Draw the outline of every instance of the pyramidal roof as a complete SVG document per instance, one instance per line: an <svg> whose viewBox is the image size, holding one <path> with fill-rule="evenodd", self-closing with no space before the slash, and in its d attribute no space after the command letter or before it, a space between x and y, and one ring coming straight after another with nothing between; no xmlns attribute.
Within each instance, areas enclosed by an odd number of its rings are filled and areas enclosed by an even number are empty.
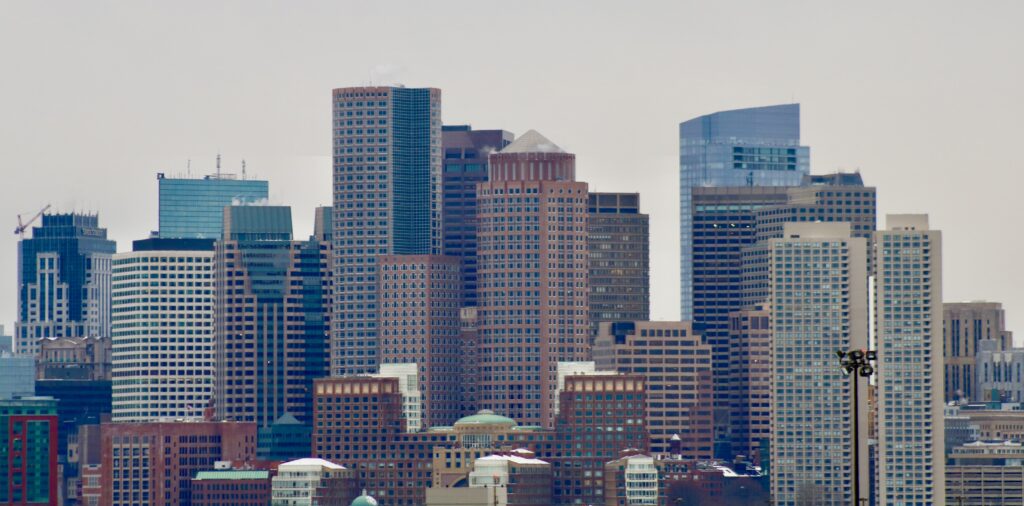
<svg viewBox="0 0 1024 506"><path fill-rule="evenodd" d="M502 153L564 153L565 151L535 130L531 129L516 139L510 144L500 151Z"/></svg>

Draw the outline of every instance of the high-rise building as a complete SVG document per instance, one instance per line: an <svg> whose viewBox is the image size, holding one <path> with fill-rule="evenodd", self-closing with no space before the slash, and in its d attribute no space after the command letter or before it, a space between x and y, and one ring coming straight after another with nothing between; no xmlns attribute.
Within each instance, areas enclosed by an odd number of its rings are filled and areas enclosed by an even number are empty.
<svg viewBox="0 0 1024 506"><path fill-rule="evenodd" d="M214 240L151 238L133 242L133 251L115 255L113 265L113 310L112 339L113 421L143 422L169 418L200 418L214 393Z"/></svg>
<svg viewBox="0 0 1024 506"><path fill-rule="evenodd" d="M218 418L257 422L263 428L288 412L307 425L311 421L313 380L326 375L328 354L327 331L329 323L325 303L330 297L328 266L331 246L318 240L292 241L291 208L272 206L231 206L225 210L224 240L216 242L214 262L215 288L214 294L215 406Z"/></svg>
<svg viewBox="0 0 1024 506"><path fill-rule="evenodd" d="M977 393L975 401L980 402L1024 402L1024 383L1015 372L1024 369L1024 348L1010 348L1004 349L1000 347L1000 341L995 339L982 339L976 343L976 353L974 369L977 373L977 379L974 383L973 391Z"/></svg>
<svg viewBox="0 0 1024 506"><path fill-rule="evenodd" d="M650 252L648 215L640 213L639 193L589 193L588 198L588 241L590 294L589 299L591 323L596 334L598 322L625 321L647 321L650 314L650 295L649 264Z"/></svg>
<svg viewBox="0 0 1024 506"><path fill-rule="evenodd" d="M691 265L693 260L691 189L700 187L777 186L796 186L809 171L809 148L800 144L799 103L717 112L680 123L680 180L681 320L693 320L693 281Z"/></svg>
<svg viewBox="0 0 1024 506"><path fill-rule="evenodd" d="M191 505L193 479L199 472L213 470L217 461L227 461L245 464L255 460L256 446L256 427L254 423L232 422L180 421L179 422L105 423L101 426L102 461L100 469L101 492L99 504L106 506L157 505Z"/></svg>
<svg viewBox="0 0 1024 506"><path fill-rule="evenodd" d="M4 325L0 325L0 354L5 353L14 353L14 341L13 336L7 333L5 329Z"/></svg>
<svg viewBox="0 0 1024 506"><path fill-rule="evenodd" d="M557 363L587 360L589 338L587 224L587 183L575 181L575 155L566 152L532 129L501 151L490 156L489 180L478 185L478 270L479 394L480 406L527 423L551 427L554 421L554 403Z"/></svg>
<svg viewBox="0 0 1024 506"><path fill-rule="evenodd" d="M16 332L15 353L34 355L39 352L39 340L43 338L76 337L108 337L110 332L111 259L116 250L116 243L108 239L106 229L99 227L98 216L81 214L43 214L41 226L33 227L32 237L19 241L18 300L19 308Z"/></svg>
<svg viewBox="0 0 1024 506"><path fill-rule="evenodd" d="M479 338L477 324L477 307L465 307L460 309L459 359L460 405L460 412L464 414L477 412L479 408L478 384L479 378L479 357L478 350Z"/></svg>
<svg viewBox="0 0 1024 506"><path fill-rule="evenodd" d="M474 130L468 125L444 125L442 129L442 142L444 155L442 212L443 232L443 254L461 258L465 306L476 306L477 275L477 241L476 237L477 183L487 182L489 154L504 148L514 140L513 133L502 130Z"/></svg>
<svg viewBox="0 0 1024 506"><path fill-rule="evenodd" d="M888 215L885 230L878 231L875 238L874 339L880 361L877 373L878 404L877 485L878 504L945 504L944 447L942 317L942 253L941 232L929 229L927 215Z"/></svg>
<svg viewBox="0 0 1024 506"><path fill-rule="evenodd" d="M441 92L434 88L374 87L337 88L333 92L333 241L334 247L333 266L335 295L331 334L331 374L368 374L376 372L378 361L377 297L376 258L382 255L440 254L442 249L441 224L442 153Z"/></svg>
<svg viewBox="0 0 1024 506"><path fill-rule="evenodd" d="M460 308L462 304L462 282L459 257L428 255L386 255L377 258L379 356L381 364L414 364L422 395L423 419L427 426L449 425L461 417L459 407L460 391L459 380Z"/></svg>
<svg viewBox="0 0 1024 506"><path fill-rule="evenodd" d="M652 451L661 454L669 453L672 437L680 438L683 458L695 460L712 459L712 442L713 416L711 347L704 343L701 334L695 331L689 322L665 322L632 321L612 323L603 322L596 337L593 353L598 369L645 377L648 392L646 409Z"/></svg>
<svg viewBox="0 0 1024 506"><path fill-rule="evenodd" d="M28 396L7 400L0 400L0 454L0 505L58 505L58 489L57 406L53 398Z"/></svg>
<svg viewBox="0 0 1024 506"><path fill-rule="evenodd" d="M36 395L55 399L57 419L57 458L63 479L61 486L65 493L66 498L74 495L76 480L80 477L81 465L89 456L83 454L89 451L86 431L81 428L92 425L97 428L102 419L109 419L111 411L111 380L69 379L41 379L36 382Z"/></svg>
<svg viewBox="0 0 1024 506"><path fill-rule="evenodd" d="M161 173L157 173L159 201L159 238L221 239L223 228L223 211L226 206L260 203L268 199L269 181L241 178L234 174L220 174L218 157L218 173L198 178L170 178Z"/></svg>
<svg viewBox="0 0 1024 506"><path fill-rule="evenodd" d="M986 340L992 340L996 351L1008 350L1013 346L1012 333L1005 328L1005 314L1000 302L975 302L943 303L944 368L945 372L944 398L946 402L959 400L978 401L989 400L984 398L984 393L978 390L980 372L975 369L976 357L980 350L979 343Z"/></svg>
<svg viewBox="0 0 1024 506"><path fill-rule="evenodd" d="M730 402L729 429L733 455L745 455L757 464L767 460L768 455L761 455L762 446L770 440L771 390L771 339L770 314L763 305L731 312L729 327L729 398Z"/></svg>
<svg viewBox="0 0 1024 506"><path fill-rule="evenodd" d="M835 354L837 350L863 349L867 348L868 310L866 240L853 237L848 223L786 223L783 238L769 240L769 258L771 294L770 309L773 336L771 344L772 370L771 452L772 494L776 505L791 506L810 503L836 505L853 504L854 482L860 483L860 497L868 497L867 394L866 381L854 375L853 380L865 382L856 402L852 398L851 378L842 374ZM859 431L859 469L853 469L854 427ZM853 415L854 401L861 406L856 424Z"/></svg>

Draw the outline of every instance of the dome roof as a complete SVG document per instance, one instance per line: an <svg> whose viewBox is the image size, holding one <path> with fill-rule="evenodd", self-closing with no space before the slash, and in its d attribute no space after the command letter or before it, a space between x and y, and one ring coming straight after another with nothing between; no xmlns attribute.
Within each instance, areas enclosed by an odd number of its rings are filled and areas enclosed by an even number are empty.
<svg viewBox="0 0 1024 506"><path fill-rule="evenodd" d="M367 495L365 490L363 490L362 495L353 500L350 506L378 506L378 502L374 498Z"/></svg>
<svg viewBox="0 0 1024 506"><path fill-rule="evenodd" d="M464 417L455 422L455 426L462 426L471 424L476 425L505 425L514 426L518 425L516 421L510 418L498 415L492 411L486 410L480 410L477 414Z"/></svg>

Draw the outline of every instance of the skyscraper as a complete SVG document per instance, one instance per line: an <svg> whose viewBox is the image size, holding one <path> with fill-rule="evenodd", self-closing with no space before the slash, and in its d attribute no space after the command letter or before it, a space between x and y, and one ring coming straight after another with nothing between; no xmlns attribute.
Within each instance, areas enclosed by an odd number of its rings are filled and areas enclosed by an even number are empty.
<svg viewBox="0 0 1024 506"><path fill-rule="evenodd" d="M878 405L877 498L878 504L945 504L944 445L942 318L942 253L941 232L929 229L928 215L888 215L886 229L877 232L874 246L876 271L874 293L874 338L880 362L877 373Z"/></svg>
<svg viewBox="0 0 1024 506"><path fill-rule="evenodd" d="M769 240L772 331L771 354L773 365L771 436L772 495L776 504L783 506L810 504L845 506L853 503L854 472L858 474L862 497L867 497L868 473L866 387L859 390L860 469L853 468L854 421L851 379L840 371L835 351L867 348L868 311L866 241L851 235L849 223L787 223L782 238Z"/></svg>
<svg viewBox="0 0 1024 506"><path fill-rule="evenodd" d="M984 340L993 339L996 350L1007 350L1013 346L1012 333L1005 328L1005 314L1001 303L976 301L974 302L948 303L943 304L943 313L945 401L967 400L980 402L984 400L984 393L977 390L980 372L975 369L976 356L980 350L979 343Z"/></svg>
<svg viewBox="0 0 1024 506"><path fill-rule="evenodd" d="M443 132L444 169L443 174L443 254L458 257L462 260L462 267L465 305L476 306L477 275L476 238L477 183L487 181L489 154L502 149L513 141L515 135L503 130L474 130L468 125L444 125Z"/></svg>
<svg viewBox="0 0 1024 506"><path fill-rule="evenodd" d="M591 323L596 334L598 322L627 321L644 321L650 318L650 294L649 265L650 251L648 215L640 213L639 193L589 193L588 198L588 242L590 295L589 299Z"/></svg>
<svg viewBox="0 0 1024 506"><path fill-rule="evenodd" d="M171 418L201 417L213 394L214 378L214 240L150 238L133 242L133 251L114 255L112 349L113 421L140 422Z"/></svg>
<svg viewBox="0 0 1024 506"><path fill-rule="evenodd" d="M441 254L441 181L442 177L441 112L441 91L433 88L375 87L336 88L333 92L333 178L334 306L331 335L331 374L368 374L376 372L378 357L376 258L380 255L403 254Z"/></svg>
<svg viewBox="0 0 1024 506"><path fill-rule="evenodd" d="M234 174L220 174L219 169L217 174L209 175L199 178L168 178L162 173L157 174L159 199L159 236L163 238L181 238L218 239L222 238L223 212L225 206L249 204L267 200L269 181L239 178Z"/></svg>
<svg viewBox="0 0 1024 506"><path fill-rule="evenodd" d="M554 399L557 389L557 362L586 361L589 341L587 228L587 184L575 181L575 155L568 153L532 129L501 151L491 155L489 180L478 185L478 265L479 401L481 407L526 423L551 427L554 422Z"/></svg>
<svg viewBox="0 0 1024 506"><path fill-rule="evenodd" d="M434 255L387 255L378 258L378 320L380 339L379 355L381 364L412 364L416 368L413 376L419 378L419 388L422 393L423 416L426 426L449 425L460 417L459 355L460 311L462 296L460 261L457 257Z"/></svg>
<svg viewBox="0 0 1024 506"><path fill-rule="evenodd" d="M690 189L698 187L733 186L796 186L809 171L809 148L800 144L799 103L717 112L680 123L680 180L681 320L693 319L693 280L691 266L693 259L692 217Z"/></svg>
<svg viewBox="0 0 1024 506"><path fill-rule="evenodd" d="M292 241L291 208L274 206L233 206L226 209L224 217L224 240L217 242L214 260L215 288L214 295L215 405L218 418L255 422L262 427L267 427L285 413L290 413L303 423L311 424L313 380L327 374L327 327L329 323L324 301L329 297L328 257L330 245L316 240Z"/></svg>
<svg viewBox="0 0 1024 506"><path fill-rule="evenodd" d="M18 298L19 310L16 326L15 352L19 354L38 354L40 338L73 337L108 337L110 333L111 261L117 243L108 239L106 229L99 227L98 215L72 214L43 214L41 226L33 227L32 237L19 242Z"/></svg>

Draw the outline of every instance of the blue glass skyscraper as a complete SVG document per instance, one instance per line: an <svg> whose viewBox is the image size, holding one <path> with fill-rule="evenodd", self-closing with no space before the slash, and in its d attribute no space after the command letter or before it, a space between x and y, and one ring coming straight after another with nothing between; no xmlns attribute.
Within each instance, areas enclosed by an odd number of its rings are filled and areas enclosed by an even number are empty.
<svg viewBox="0 0 1024 506"><path fill-rule="evenodd" d="M804 175L809 173L809 147L800 145L799 103L717 112L680 123L680 193L681 319L693 320L693 217L691 189L695 187L784 186L799 186Z"/></svg>
<svg viewBox="0 0 1024 506"><path fill-rule="evenodd" d="M194 238L217 239L222 238L223 212L225 206L246 204L266 200L268 196L268 180L239 179L227 174L209 175L202 178L167 178L162 173L157 175L159 188L159 236L165 238Z"/></svg>

